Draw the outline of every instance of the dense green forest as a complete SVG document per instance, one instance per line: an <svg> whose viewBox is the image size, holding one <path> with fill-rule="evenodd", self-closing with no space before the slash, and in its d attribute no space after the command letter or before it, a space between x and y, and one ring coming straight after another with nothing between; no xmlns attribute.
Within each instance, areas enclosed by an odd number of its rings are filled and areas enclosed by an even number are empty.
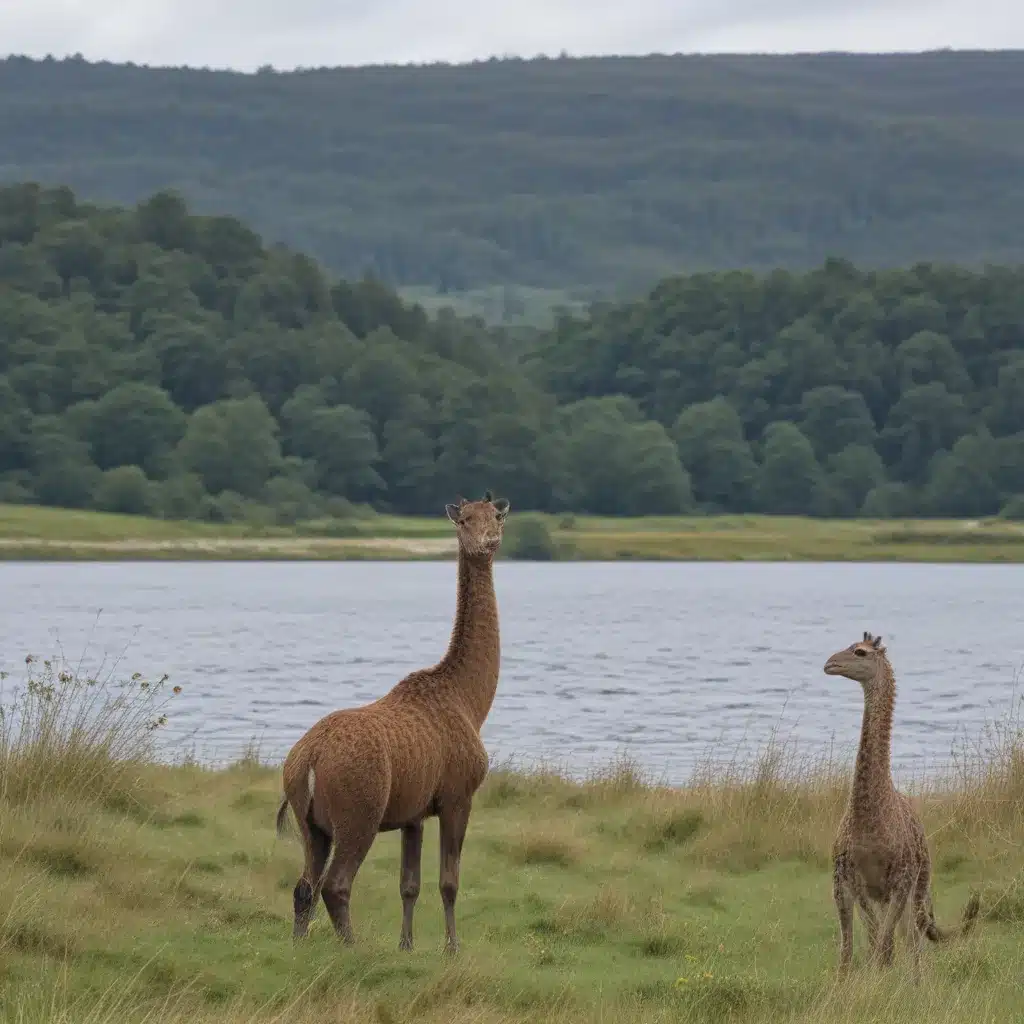
<svg viewBox="0 0 1024 1024"><path fill-rule="evenodd" d="M308 253L341 276L358 279L367 271L392 285L415 285L450 295L487 285L505 286L504 307L514 316L528 287L625 297L670 272L731 269L810 269L836 253L864 266L900 266L927 259L974 265L1024 261L1024 52L943 52L920 55L696 56L485 61L469 65L344 68L250 74L16 58L0 61L0 177L69 186L91 200L133 204L164 187L175 187L198 212L234 214L270 239Z"/></svg>
<svg viewBox="0 0 1024 1024"><path fill-rule="evenodd" d="M210 519L282 522L347 516L361 503L396 512L435 513L455 495L494 488L519 508L624 514L736 511L880 516L1021 514L1024 491L1024 268L972 270L923 263L910 269L866 272L834 258L811 272L734 272L666 278L641 300L593 308L586 317L562 316L551 331L499 328L444 312L432 318L376 280L332 280L314 260L281 246L266 247L258 234L231 216L192 216L178 194L160 191L131 210L80 203L71 190L26 184L0 189L0 500Z"/></svg>

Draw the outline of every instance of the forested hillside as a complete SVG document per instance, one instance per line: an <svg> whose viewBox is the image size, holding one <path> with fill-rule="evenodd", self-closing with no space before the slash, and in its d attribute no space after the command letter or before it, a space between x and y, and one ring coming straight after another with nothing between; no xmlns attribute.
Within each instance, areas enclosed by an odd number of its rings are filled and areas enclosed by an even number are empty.
<svg viewBox="0 0 1024 1024"><path fill-rule="evenodd" d="M436 514L454 495L494 488L518 508L619 514L678 513L696 509L830 515L982 515L1021 508L1024 491L1024 269L978 271L924 265L903 271L864 272L838 260L806 274L736 272L665 279L641 301L595 309L586 319L562 318L551 332L514 333L444 313L432 319L373 279L333 280L309 257L272 246L235 218L193 216L174 193L159 193L130 210L81 204L70 190L23 185L0 189L0 499L190 518L289 522L350 514L353 502L401 512Z"/></svg>
<svg viewBox="0 0 1024 1024"><path fill-rule="evenodd" d="M132 204L161 188L175 187L201 212L235 214L266 236L307 252L347 278L369 271L391 284L420 285L449 294L487 284L592 290L642 288L665 274L696 270L809 268L836 254L865 266L897 266L921 260L1017 262L1024 256L1024 53L942 53L920 55L718 56L489 61L472 65L334 69L256 75L14 58L0 62L0 178L69 185L86 198Z"/></svg>
<svg viewBox="0 0 1024 1024"><path fill-rule="evenodd" d="M779 271L764 276L735 272L665 279L642 301L606 309L583 321L564 319L535 355L550 390L563 402L619 402L669 429L692 481L695 498L704 507L829 515L979 515L993 512L1013 494L1024 494L1024 268L989 268L982 272L925 264L907 270L863 272L844 261L828 260L821 269L803 275Z"/></svg>

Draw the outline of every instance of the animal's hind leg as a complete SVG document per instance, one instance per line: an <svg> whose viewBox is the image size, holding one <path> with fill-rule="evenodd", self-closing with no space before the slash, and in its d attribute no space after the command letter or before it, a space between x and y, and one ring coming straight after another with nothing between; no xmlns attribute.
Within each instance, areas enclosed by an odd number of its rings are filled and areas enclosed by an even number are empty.
<svg viewBox="0 0 1024 1024"><path fill-rule="evenodd" d="M922 933L917 920L917 912L912 895L907 901L901 921L901 929L906 941L911 962L912 979L915 985L920 983L921 975L920 957L922 941Z"/></svg>
<svg viewBox="0 0 1024 1024"><path fill-rule="evenodd" d="M849 871L848 862L845 854L839 854L834 861L833 894L838 916L840 929L840 945L839 972L841 976L848 972L852 963L853 941L853 918L854 896Z"/></svg>
<svg viewBox="0 0 1024 1024"><path fill-rule="evenodd" d="M304 872L293 890L294 923L293 928L293 938L297 940L306 936L315 909L314 896L314 888L322 873L328 858L331 846L331 838L309 821L301 821L300 825L306 862Z"/></svg>
<svg viewBox="0 0 1024 1024"><path fill-rule="evenodd" d="M403 918L399 949L410 950L414 947L412 929L414 909L420 890L422 844L424 827L422 821L402 828L402 858L400 882L400 888L403 905Z"/></svg>
<svg viewBox="0 0 1024 1024"><path fill-rule="evenodd" d="M326 870L322 892L323 901L336 932L346 944L353 944L354 938L350 916L350 898L353 881L373 842L377 832L376 823L368 827L364 824L358 831L350 830L346 833L336 830L334 836L334 851Z"/></svg>
<svg viewBox="0 0 1024 1024"><path fill-rule="evenodd" d="M875 908L863 887L856 887L856 902L866 929L868 946L869 950L873 950L877 941L878 921Z"/></svg>
<svg viewBox="0 0 1024 1024"><path fill-rule="evenodd" d="M874 952L877 965L884 968L891 966L893 958L895 929L905 912L910 898L913 880L909 872L899 878L890 891L889 899L884 908L876 939Z"/></svg>
<svg viewBox="0 0 1024 1024"><path fill-rule="evenodd" d="M941 938L941 934L935 925L932 907L930 889L930 864L926 859L919 870L912 897L915 921L918 931L922 937L929 937L930 926L934 935Z"/></svg>
<svg viewBox="0 0 1024 1024"><path fill-rule="evenodd" d="M456 953L459 947L456 930L454 909L459 885L461 854L471 809L471 801L467 800L454 806L442 807L439 816L440 848L440 889L445 915L446 938L445 953Z"/></svg>

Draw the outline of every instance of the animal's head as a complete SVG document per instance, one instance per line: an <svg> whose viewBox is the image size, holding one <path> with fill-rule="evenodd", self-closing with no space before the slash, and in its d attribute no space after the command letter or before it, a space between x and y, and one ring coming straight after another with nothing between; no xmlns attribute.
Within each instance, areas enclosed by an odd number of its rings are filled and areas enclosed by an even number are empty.
<svg viewBox="0 0 1024 1024"><path fill-rule="evenodd" d="M446 504L447 516L456 526L460 546L470 556L495 555L501 543L504 523L510 506L505 498L494 501L489 490L480 501L468 501L461 497L458 504Z"/></svg>
<svg viewBox="0 0 1024 1024"><path fill-rule="evenodd" d="M872 636L869 632L864 632L862 641L856 642L832 655L825 664L824 671L827 675L842 676L859 682L863 685L870 683L876 676L886 655L886 649L882 644L882 638Z"/></svg>

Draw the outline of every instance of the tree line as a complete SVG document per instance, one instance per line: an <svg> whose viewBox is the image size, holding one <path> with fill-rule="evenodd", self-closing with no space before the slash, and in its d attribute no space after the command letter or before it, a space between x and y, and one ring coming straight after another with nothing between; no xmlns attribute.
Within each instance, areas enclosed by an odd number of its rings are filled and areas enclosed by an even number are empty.
<svg viewBox="0 0 1024 1024"><path fill-rule="evenodd" d="M0 131L5 179L62 183L98 200L133 204L173 181L199 210L232 213L265 235L316 257L337 274L356 279L366 271L392 285L419 285L450 295L489 285L518 285L596 294L623 287L640 288L675 270L811 268L837 252L865 265L904 265L925 257L975 265L985 258L1008 262L1024 259L1020 221L1024 203L1024 53L947 52L915 55L675 56L484 61L468 65L319 69L251 74L11 57L0 62Z"/></svg>
<svg viewBox="0 0 1024 1024"><path fill-rule="evenodd" d="M584 316L562 316L551 330L500 329L444 310L431 317L373 277L338 281L307 255L273 245L232 216L194 216L176 192L158 192L130 210L82 203L70 189L21 184L0 190L0 500L187 518L287 523L349 516L356 505L409 514L434 513L455 495L492 489L511 496L517 508L622 515L728 511L850 516L984 516L1018 508L1024 491L1024 269L919 265L903 270L865 271L836 258L809 272L728 272L669 277L637 301L595 306Z"/></svg>

